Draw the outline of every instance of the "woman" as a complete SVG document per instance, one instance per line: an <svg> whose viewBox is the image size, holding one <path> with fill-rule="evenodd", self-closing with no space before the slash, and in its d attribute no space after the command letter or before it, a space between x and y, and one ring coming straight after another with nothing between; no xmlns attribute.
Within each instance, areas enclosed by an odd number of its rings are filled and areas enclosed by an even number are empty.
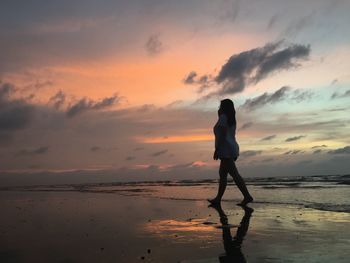
<svg viewBox="0 0 350 263"><path fill-rule="evenodd" d="M235 162L239 155L239 146L235 139L236 127L235 109L232 100L228 99L225 99L221 101L218 113L219 118L213 129L215 136L215 150L213 158L216 160L220 159L219 176L220 174L219 186L217 196L213 199L208 199L209 202L213 204L217 204L221 202L222 197L225 191L227 183L227 174L229 173L233 178L236 184L244 197L243 201L238 205L245 205L253 201L253 199L248 190L243 179L240 175L236 167Z"/></svg>

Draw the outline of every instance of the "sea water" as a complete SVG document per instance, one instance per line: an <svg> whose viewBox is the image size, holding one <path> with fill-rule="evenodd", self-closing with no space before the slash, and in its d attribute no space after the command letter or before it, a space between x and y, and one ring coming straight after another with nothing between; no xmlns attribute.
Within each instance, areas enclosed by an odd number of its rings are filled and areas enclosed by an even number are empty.
<svg viewBox="0 0 350 263"><path fill-rule="evenodd" d="M246 178L246 183L255 203L280 204L300 205L309 208L328 211L350 213L350 175L323 175L319 176L287 177L251 178ZM19 188L15 190L46 191L72 191L102 193L111 193L131 196L129 195L159 198L163 199L186 200L204 200L215 197L218 185L218 180L209 179L198 181L193 180L171 181L143 182L115 183L88 184L72 185L38 186ZM223 200L225 202L238 202L242 199L242 195L236 186L233 181L229 181Z"/></svg>

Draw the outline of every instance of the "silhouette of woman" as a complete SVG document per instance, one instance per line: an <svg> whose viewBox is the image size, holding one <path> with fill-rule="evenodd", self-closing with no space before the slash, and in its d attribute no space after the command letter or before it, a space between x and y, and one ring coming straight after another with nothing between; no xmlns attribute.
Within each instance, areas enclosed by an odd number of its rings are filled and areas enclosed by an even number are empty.
<svg viewBox="0 0 350 263"><path fill-rule="evenodd" d="M220 203L226 188L227 182L227 176L228 172L232 176L234 181L244 197L243 201L238 205L245 205L253 201L253 199L248 190L243 179L240 175L235 164L235 162L239 155L239 146L235 138L236 128L236 119L235 114L236 114L233 102L229 99L225 99L221 101L218 113L219 118L213 129L215 136L215 151L213 157L214 161L220 159L219 177L220 176L217 196L213 199L208 199L209 203L215 204Z"/></svg>

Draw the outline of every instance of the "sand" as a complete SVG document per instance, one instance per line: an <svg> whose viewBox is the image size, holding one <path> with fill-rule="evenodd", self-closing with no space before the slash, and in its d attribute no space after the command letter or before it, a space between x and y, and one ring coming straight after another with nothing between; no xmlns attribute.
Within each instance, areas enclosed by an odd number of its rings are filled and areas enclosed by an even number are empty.
<svg viewBox="0 0 350 263"><path fill-rule="evenodd" d="M136 195L127 191L131 195L124 195L114 192L45 191L13 191L0 191L1 214L0 221L0 262L217 262L349 262L350 254L350 213L323 211L292 204L252 203L248 210L238 206L232 201L223 202L221 208L208 207L206 200L176 200Z"/></svg>

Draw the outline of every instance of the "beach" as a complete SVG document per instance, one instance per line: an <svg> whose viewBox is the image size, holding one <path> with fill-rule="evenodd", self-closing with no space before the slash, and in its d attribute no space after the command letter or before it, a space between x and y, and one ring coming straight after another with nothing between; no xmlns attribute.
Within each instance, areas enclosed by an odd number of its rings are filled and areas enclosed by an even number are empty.
<svg viewBox="0 0 350 263"><path fill-rule="evenodd" d="M207 197L214 197L217 185L213 180L201 181L122 183L83 185L66 185L2 188L0 192L2 215L0 219L0 262L232 262L348 262L350 239L350 219L348 194L350 188L348 182L349 176L328 177L321 177L248 180L248 185L256 201L245 208L235 205L241 198L238 191L232 183L228 187L221 207L208 207Z"/></svg>

